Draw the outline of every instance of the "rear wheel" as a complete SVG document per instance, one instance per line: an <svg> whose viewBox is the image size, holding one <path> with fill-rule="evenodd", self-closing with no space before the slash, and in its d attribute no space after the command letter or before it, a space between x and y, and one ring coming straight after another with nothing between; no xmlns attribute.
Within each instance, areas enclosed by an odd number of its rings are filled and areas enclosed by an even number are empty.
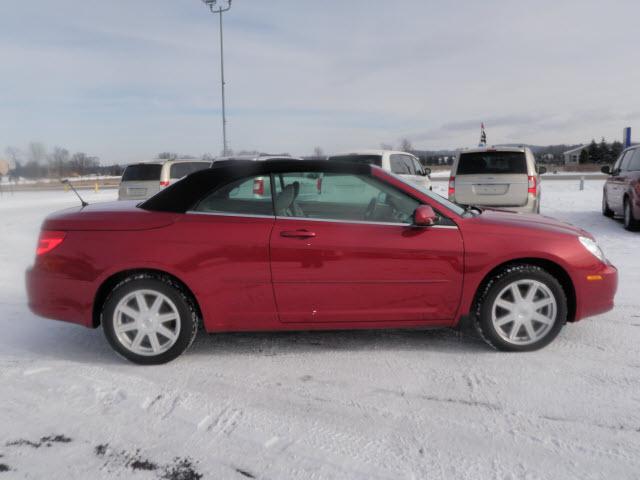
<svg viewBox="0 0 640 480"><path fill-rule="evenodd" d="M499 350L510 351L527 351L536 350L549 344L558 335L567 319L567 303L566 296L562 287L555 277L539 267L531 265L513 265L496 274L485 286L476 305L476 323L481 336L491 345Z"/></svg>
<svg viewBox="0 0 640 480"><path fill-rule="evenodd" d="M168 362L176 358L190 346L196 336L198 321L196 311L189 297L175 284L166 278L147 275L140 275L126 279L117 285L106 300L102 312L102 322L104 333L114 350L132 362L140 364L160 364Z"/></svg>
<svg viewBox="0 0 640 480"><path fill-rule="evenodd" d="M630 231L637 230L640 225L640 223L634 216L632 206L630 200L627 198L625 198L624 203L624 228Z"/></svg>
<svg viewBox="0 0 640 480"><path fill-rule="evenodd" d="M608 204L606 197L606 193L603 192L602 205L602 214L607 217L613 217L614 213L609 207Z"/></svg>

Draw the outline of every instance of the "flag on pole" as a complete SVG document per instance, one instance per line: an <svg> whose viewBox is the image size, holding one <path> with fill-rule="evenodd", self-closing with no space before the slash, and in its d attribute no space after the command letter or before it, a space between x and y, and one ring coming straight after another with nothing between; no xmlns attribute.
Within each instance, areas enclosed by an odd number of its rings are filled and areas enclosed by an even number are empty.
<svg viewBox="0 0 640 480"><path fill-rule="evenodd" d="M483 147L486 146L486 142L487 142L486 138L486 134L485 130L484 123L481 123L481 130L479 147Z"/></svg>

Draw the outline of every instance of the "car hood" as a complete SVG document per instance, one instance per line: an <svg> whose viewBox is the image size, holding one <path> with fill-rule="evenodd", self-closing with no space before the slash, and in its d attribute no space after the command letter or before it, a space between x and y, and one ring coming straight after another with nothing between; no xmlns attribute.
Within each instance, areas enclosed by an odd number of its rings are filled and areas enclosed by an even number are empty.
<svg viewBox="0 0 640 480"><path fill-rule="evenodd" d="M471 220L475 223L489 228L498 227L512 227L521 233L526 234L526 230L533 231L540 231L544 232L565 234L575 236L585 236L593 239L591 234L584 230L569 223L561 221L551 217L537 214L532 214L518 213L505 210L493 209L484 209L482 214L476 216Z"/></svg>
<svg viewBox="0 0 640 480"><path fill-rule="evenodd" d="M137 207L138 201L118 201L93 204L82 207L75 207L55 212L46 218L42 228L49 230L115 231L120 230L145 230L164 227L174 222L178 214L174 213L148 211Z"/></svg>

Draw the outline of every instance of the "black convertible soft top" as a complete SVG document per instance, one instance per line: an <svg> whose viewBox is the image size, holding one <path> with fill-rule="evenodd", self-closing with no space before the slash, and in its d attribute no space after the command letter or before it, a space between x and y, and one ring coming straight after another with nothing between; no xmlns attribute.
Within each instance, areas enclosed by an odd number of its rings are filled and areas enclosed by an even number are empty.
<svg viewBox="0 0 640 480"><path fill-rule="evenodd" d="M214 162L211 168L198 171L187 176L139 205L144 210L184 213L190 209L202 198L208 193L220 186L245 177L260 175L268 175L272 173L304 172L348 173L365 175L370 174L372 169L370 165L348 162L321 160L279 160L252 161L236 160Z"/></svg>

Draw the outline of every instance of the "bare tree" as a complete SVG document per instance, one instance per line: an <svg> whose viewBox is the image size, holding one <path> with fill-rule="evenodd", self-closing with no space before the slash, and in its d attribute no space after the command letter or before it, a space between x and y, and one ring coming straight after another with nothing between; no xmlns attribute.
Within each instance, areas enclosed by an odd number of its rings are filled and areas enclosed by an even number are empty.
<svg viewBox="0 0 640 480"><path fill-rule="evenodd" d="M91 172L92 170L95 171L99 165L99 161L98 157L93 156L89 156L82 152L77 152L71 157L70 164L72 170L79 175L83 175Z"/></svg>
<svg viewBox="0 0 640 480"><path fill-rule="evenodd" d="M17 147L9 146L5 150L6 155L9 157L10 168L14 169L19 168L20 164L23 154Z"/></svg>
<svg viewBox="0 0 640 480"><path fill-rule="evenodd" d="M393 146L391 144L385 143L381 143L380 146L381 149L384 150L393 150Z"/></svg>
<svg viewBox="0 0 640 480"><path fill-rule="evenodd" d="M69 162L70 155L68 150L62 147L56 146L50 156L50 163L52 172L55 172L60 177L64 176L64 171L67 166Z"/></svg>
<svg viewBox="0 0 640 480"><path fill-rule="evenodd" d="M405 138L401 140L400 146L400 150L405 152L409 152L413 150L413 148L411 143L409 139Z"/></svg>
<svg viewBox="0 0 640 480"><path fill-rule="evenodd" d="M178 158L178 154L177 153L169 152L162 152L157 155L158 160L159 159L166 160L174 160Z"/></svg>
<svg viewBox="0 0 640 480"><path fill-rule="evenodd" d="M313 151L313 156L316 157L320 158L325 156L322 148L318 146L316 146Z"/></svg>
<svg viewBox="0 0 640 480"><path fill-rule="evenodd" d="M46 147L40 142L30 142L28 149L28 157L29 161L34 163L41 164L45 161L47 156Z"/></svg>

